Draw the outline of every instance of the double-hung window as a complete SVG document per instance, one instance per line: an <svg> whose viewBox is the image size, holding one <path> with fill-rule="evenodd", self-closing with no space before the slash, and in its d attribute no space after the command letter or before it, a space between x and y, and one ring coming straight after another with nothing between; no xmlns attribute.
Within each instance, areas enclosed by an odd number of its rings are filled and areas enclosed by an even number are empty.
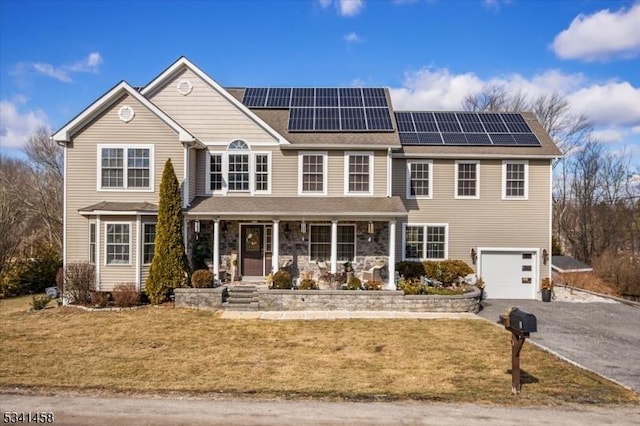
<svg viewBox="0 0 640 426"><path fill-rule="evenodd" d="M208 193L246 192L255 193L269 193L271 184L271 157L270 153L252 153L250 148L244 141L235 140L228 145L226 152L210 152L207 168L208 184Z"/></svg>
<svg viewBox="0 0 640 426"><path fill-rule="evenodd" d="M312 153L302 153L299 157L299 194L326 195L327 183L327 154L324 152L314 152Z"/></svg>
<svg viewBox="0 0 640 426"><path fill-rule="evenodd" d="M502 168L503 199L528 199L528 161L503 161Z"/></svg>
<svg viewBox="0 0 640 426"><path fill-rule="evenodd" d="M357 153L353 152L345 154L345 194L358 195L358 194L369 195L373 193L373 153Z"/></svg>
<svg viewBox="0 0 640 426"><path fill-rule="evenodd" d="M129 265L130 263L131 252L130 235L130 223L105 223L105 230L106 240L105 247L105 263L108 265Z"/></svg>
<svg viewBox="0 0 640 426"><path fill-rule="evenodd" d="M153 145L132 145L128 146L114 145L98 145L98 190L153 191Z"/></svg>
<svg viewBox="0 0 640 426"><path fill-rule="evenodd" d="M479 198L479 161L456 161L455 166L455 198Z"/></svg>
<svg viewBox="0 0 640 426"><path fill-rule="evenodd" d="M430 161L413 161L407 163L407 198L417 199L415 198L427 199L432 198L433 172L433 163Z"/></svg>
<svg viewBox="0 0 640 426"><path fill-rule="evenodd" d="M144 223L143 230L143 264L151 264L154 254L155 247L156 223Z"/></svg>
<svg viewBox="0 0 640 426"><path fill-rule="evenodd" d="M404 259L427 260L442 260L447 258L448 252L448 244L447 240L448 224L408 224L404 226L403 238L404 244L404 250L403 255Z"/></svg>
<svg viewBox="0 0 640 426"><path fill-rule="evenodd" d="M310 227L309 252L311 261L329 261L331 257L331 225L327 224L317 225L313 223ZM353 261L355 257L355 225L349 224L337 225L337 261L342 262Z"/></svg>
<svg viewBox="0 0 640 426"><path fill-rule="evenodd" d="M89 226L89 263L91 264L95 264L96 262L96 246L97 242L96 237L96 223L90 223Z"/></svg>

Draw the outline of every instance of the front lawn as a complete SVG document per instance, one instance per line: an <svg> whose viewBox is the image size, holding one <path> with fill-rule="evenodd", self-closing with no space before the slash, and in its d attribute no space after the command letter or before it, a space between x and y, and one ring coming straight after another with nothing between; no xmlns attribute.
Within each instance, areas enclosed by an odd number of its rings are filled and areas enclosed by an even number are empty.
<svg viewBox="0 0 640 426"><path fill-rule="evenodd" d="M0 388L15 388L101 390L120 392L256 395L266 397L384 400L418 399L430 401L528 405L574 403L639 403L639 396L599 377L563 362L527 343L521 354L523 393L515 397L510 394L511 386L509 333L483 320L327 320L305 321L224 320L213 313L161 307L149 307L133 311L111 312L88 312L73 308L55 307L36 312L27 312L30 298L0 300Z"/></svg>

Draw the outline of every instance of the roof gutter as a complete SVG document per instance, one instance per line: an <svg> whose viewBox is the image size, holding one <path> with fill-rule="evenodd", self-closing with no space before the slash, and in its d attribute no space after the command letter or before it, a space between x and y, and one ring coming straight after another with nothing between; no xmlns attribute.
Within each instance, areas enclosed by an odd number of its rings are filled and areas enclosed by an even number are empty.
<svg viewBox="0 0 640 426"><path fill-rule="evenodd" d="M364 149L368 150L385 149L398 149L403 148L399 145L394 145L356 144L298 144L294 142L288 145L283 145L279 147L283 150L288 150L309 149L318 150L337 149L341 150L350 149Z"/></svg>

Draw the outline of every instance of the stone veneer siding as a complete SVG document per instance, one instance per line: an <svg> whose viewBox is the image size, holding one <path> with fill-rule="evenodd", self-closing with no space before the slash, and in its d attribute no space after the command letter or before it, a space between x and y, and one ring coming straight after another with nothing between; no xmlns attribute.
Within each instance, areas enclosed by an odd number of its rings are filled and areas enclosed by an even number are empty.
<svg viewBox="0 0 640 426"><path fill-rule="evenodd" d="M401 291L359 291L337 290L274 290L262 289L258 291L260 299L259 306L259 311L294 311L317 310L384 311L431 312L465 312L478 313L480 304L480 291L474 288L471 292L459 296L406 295ZM211 289L175 289L175 306L196 309L212 310L224 308L223 298L226 293L226 287Z"/></svg>

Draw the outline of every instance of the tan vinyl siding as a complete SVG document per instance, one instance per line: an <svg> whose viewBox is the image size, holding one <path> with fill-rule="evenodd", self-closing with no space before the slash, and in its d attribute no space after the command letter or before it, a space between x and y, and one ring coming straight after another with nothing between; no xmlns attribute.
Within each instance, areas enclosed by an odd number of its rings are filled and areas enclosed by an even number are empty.
<svg viewBox="0 0 640 426"><path fill-rule="evenodd" d="M454 180L455 160L433 160L433 198L424 200L406 199L406 160L394 160L394 194L402 196L409 212L408 223L448 223L448 257L471 263L470 249L479 247L549 249L550 216L549 214L550 166L549 160L529 160L528 200L502 200L502 160L480 160L480 199L454 199ZM541 278L548 276L548 267L540 263ZM402 224L397 231L402 235ZM398 257L402 257L402 247Z"/></svg>
<svg viewBox="0 0 640 426"><path fill-rule="evenodd" d="M387 151L374 151L374 175L373 177L374 191L373 195L377 197L386 196L387 194Z"/></svg>
<svg viewBox="0 0 640 426"><path fill-rule="evenodd" d="M131 202L145 201L157 204L159 187L166 158L171 158L179 182L183 181L184 151L175 132L162 121L131 97L125 96L101 114L87 127L74 136L67 149L67 203L66 207L67 219L67 227L65 235L67 262L88 261L88 220L77 212L80 209L104 201ZM98 144L129 145L141 144L153 145L154 192L104 191L97 191L100 165L98 161ZM114 284L123 280L135 282L135 272L131 276L125 267L110 267L108 271L102 271L103 282ZM127 124L118 118L118 109L124 105L130 105L135 111L135 118ZM100 258L104 263L104 240L100 240L99 250ZM131 269L135 271L135 251L134 249ZM136 219L126 218L134 224Z"/></svg>
<svg viewBox="0 0 640 426"><path fill-rule="evenodd" d="M206 174L207 166L207 161L209 161L209 151L206 149L196 150L196 174L195 183L196 193L198 196L202 196L206 195L206 186L208 182L208 178Z"/></svg>
<svg viewBox="0 0 640 426"><path fill-rule="evenodd" d="M328 171L327 183L328 187L327 196L344 196L344 189L345 161L344 151L328 151Z"/></svg>
<svg viewBox="0 0 640 426"><path fill-rule="evenodd" d="M298 152L294 151L282 151L275 149L272 155L272 196L296 196L298 193Z"/></svg>
<svg viewBox="0 0 640 426"><path fill-rule="evenodd" d="M211 87L192 72L185 69L170 80L149 99L187 129L202 142L225 141L231 141L235 139L241 139L248 142L277 143L276 139ZM178 82L183 79L189 80L193 87L191 93L185 96L180 93L177 88Z"/></svg>

